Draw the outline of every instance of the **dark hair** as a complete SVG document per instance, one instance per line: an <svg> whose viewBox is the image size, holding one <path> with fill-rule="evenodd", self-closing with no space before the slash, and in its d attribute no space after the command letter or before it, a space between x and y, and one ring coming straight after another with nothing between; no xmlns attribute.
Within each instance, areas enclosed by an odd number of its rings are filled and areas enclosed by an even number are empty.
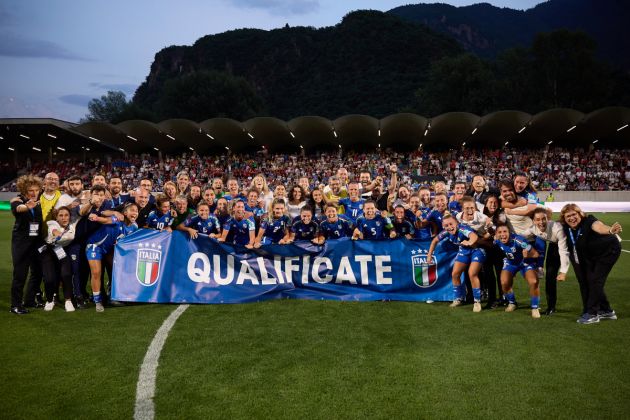
<svg viewBox="0 0 630 420"><path fill-rule="evenodd" d="M505 186L506 187L513 191L515 191L515 188L512 180L508 179L504 179L499 182L499 189L500 189Z"/></svg>
<svg viewBox="0 0 630 420"><path fill-rule="evenodd" d="M524 177L525 177L527 181L527 185L526 188L530 190L532 192L536 192L536 190L529 175L525 172L521 171L517 171L514 175L514 179L519 176Z"/></svg>
<svg viewBox="0 0 630 420"><path fill-rule="evenodd" d="M128 202L126 203L125 203L122 209L123 214L129 207L135 206L139 211L139 206L134 202Z"/></svg>
<svg viewBox="0 0 630 420"><path fill-rule="evenodd" d="M532 220L534 216L535 217L536 214L542 213L546 215L547 215L547 211L546 208L541 207L537 207L533 212L532 216Z"/></svg>
<svg viewBox="0 0 630 420"><path fill-rule="evenodd" d="M156 199L156 207L160 207L162 205L166 202L170 202L171 201L169 197L164 194L160 194Z"/></svg>
<svg viewBox="0 0 630 420"><path fill-rule="evenodd" d="M301 214L303 212L307 211L313 213L313 209L310 206L306 205L305 206L301 208L300 213Z"/></svg>
<svg viewBox="0 0 630 420"><path fill-rule="evenodd" d="M77 175L73 175L68 178L67 178L66 182L75 181L82 181L81 177Z"/></svg>
<svg viewBox="0 0 630 420"><path fill-rule="evenodd" d="M102 185L99 184L92 186L90 190L91 193L98 192L102 192L105 194L107 191L105 187Z"/></svg>
<svg viewBox="0 0 630 420"><path fill-rule="evenodd" d="M294 191L296 188L300 190L301 194L301 200L305 200L306 199L304 191L302 187L297 184L293 185L292 185L288 191L287 197L289 201L295 200L294 199L293 194L294 196Z"/></svg>

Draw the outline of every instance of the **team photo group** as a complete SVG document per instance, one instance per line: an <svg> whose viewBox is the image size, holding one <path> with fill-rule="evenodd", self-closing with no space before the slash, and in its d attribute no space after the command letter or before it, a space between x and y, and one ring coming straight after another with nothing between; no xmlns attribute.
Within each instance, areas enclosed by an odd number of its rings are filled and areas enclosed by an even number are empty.
<svg viewBox="0 0 630 420"><path fill-rule="evenodd" d="M249 249L307 241L317 245L344 238L360 241L418 240L430 243L426 260L431 266L436 247L447 247L456 251L452 266L453 308L471 303L472 311L495 310L513 311L520 307L529 307L533 318L555 314L557 301L557 282L566 280L569 267L573 267L582 298L582 310L577 321L584 325L618 318L604 291L606 279L621 253L619 222L609 226L582 211L577 204L565 204L557 215L542 204L529 174L517 171L503 179L490 182L481 174L472 175L467 182L445 182L438 178L416 183L394 164L388 164L378 172L339 167L326 179L317 180L300 175L271 186L263 173L245 178L224 177L208 178L206 183L197 182L187 171L181 171L161 185L159 193L154 191L154 179L148 176L131 185L118 173L69 176L62 180L56 172L47 172L43 178L30 174L21 176L16 183L18 194L10 203L15 220L12 235L13 276L11 290L11 313L26 314L32 307L51 312L57 304L69 312L94 306L97 312L123 304L110 299L114 250L116 242L142 228L169 232L180 231L192 240L201 235ZM517 302L513 287L514 281L526 281L529 293L529 303ZM541 308L541 283L544 283L545 309Z"/></svg>

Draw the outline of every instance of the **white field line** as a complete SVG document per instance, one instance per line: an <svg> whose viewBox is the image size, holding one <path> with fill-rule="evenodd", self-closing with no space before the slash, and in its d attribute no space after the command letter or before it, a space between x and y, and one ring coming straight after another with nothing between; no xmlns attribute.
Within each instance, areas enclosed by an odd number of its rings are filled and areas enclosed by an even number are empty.
<svg viewBox="0 0 630 420"><path fill-rule="evenodd" d="M621 251L623 252L630 253L630 251L628 250L626 250L622 249Z"/></svg>
<svg viewBox="0 0 630 420"><path fill-rule="evenodd" d="M156 376L160 354L170 331L180 316L190 305L179 305L166 319L156 333L148 349L141 366L137 385L134 415L134 419L139 420L153 420L155 416L154 400L156 383Z"/></svg>

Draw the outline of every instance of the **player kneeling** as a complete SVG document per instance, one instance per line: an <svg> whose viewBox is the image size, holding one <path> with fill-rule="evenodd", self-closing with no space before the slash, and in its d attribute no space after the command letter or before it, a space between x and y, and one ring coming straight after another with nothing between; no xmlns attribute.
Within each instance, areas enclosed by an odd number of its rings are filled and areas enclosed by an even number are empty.
<svg viewBox="0 0 630 420"><path fill-rule="evenodd" d="M101 286L102 260L112 252L117 241L122 238L136 231L139 228L135 222L139 214L138 206L134 203L127 203L122 210L124 220L119 220L116 216L106 217L97 216L96 214L89 214L89 220L105 224L101 227L89 237L86 252L91 274L91 285L97 312L103 312L104 308L100 294Z"/></svg>
<svg viewBox="0 0 630 420"><path fill-rule="evenodd" d="M388 217L384 217L379 214L376 214L376 203L372 200L367 200L364 205L364 216L359 217L356 223L356 227L353 234L352 239L383 240L387 238L396 238L396 232L393 225Z"/></svg>
<svg viewBox="0 0 630 420"><path fill-rule="evenodd" d="M519 270L523 276L527 281L529 285L532 312L531 313L533 318L540 318L539 305L539 298L540 294L538 285L537 268L535 264L526 262L531 258L537 258L537 253L527 241L522 237L516 234L510 232L507 225L498 225L496 229L495 243L505 255L503 262L503 267L501 273L501 283L504 295L508 301L508 305L504 311L511 312L515 310L517 306L513 289L513 278Z"/></svg>
<svg viewBox="0 0 630 420"><path fill-rule="evenodd" d="M443 230L432 241L427 256L427 261L431 262L433 253L438 243L442 241L449 241L455 245L459 246L459 250L455 260L452 272L452 280L455 298L449 307L456 307L461 305L465 299L466 293L465 285L461 281L461 276L467 268L471 282L474 301L473 308L473 312L481 312L481 294L479 273L486 258L485 250L474 247L478 239L478 235L469 226L458 223L456 218L449 214L443 217L442 224Z"/></svg>
<svg viewBox="0 0 630 420"><path fill-rule="evenodd" d="M309 206L304 206L300 212L300 220L292 224L290 228L290 236L289 243L295 240L310 241L316 244L320 244L318 236L319 226L312 218L313 213Z"/></svg>
<svg viewBox="0 0 630 420"><path fill-rule="evenodd" d="M338 207L334 204L326 204L325 211L326 219L320 224L319 237L319 242L322 243L326 240L331 239L337 239L345 237L349 237L352 235L353 227L352 223L349 220L340 218L338 212Z"/></svg>
<svg viewBox="0 0 630 420"><path fill-rule="evenodd" d="M220 223L216 216L210 213L210 207L208 203L204 201L198 203L196 209L197 215L187 219L178 226L177 229L188 233L192 239L196 239L199 233L207 235L211 238L217 238L220 234Z"/></svg>
<svg viewBox="0 0 630 420"><path fill-rule="evenodd" d="M289 229L291 225L291 220L285 213L285 202L281 199L274 199L272 206L272 214L268 217L262 219L259 232L254 244L254 248L258 248L262 245L275 244L285 244L290 242L290 234Z"/></svg>

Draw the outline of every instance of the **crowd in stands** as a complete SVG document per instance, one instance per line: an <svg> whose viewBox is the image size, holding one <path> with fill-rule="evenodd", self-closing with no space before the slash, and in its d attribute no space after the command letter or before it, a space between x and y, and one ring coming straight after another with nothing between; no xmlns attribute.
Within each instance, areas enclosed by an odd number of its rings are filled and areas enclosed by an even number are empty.
<svg viewBox="0 0 630 420"><path fill-rule="evenodd" d="M13 280L11 313L28 314L26 307L44 307L45 312L54 309L61 284L67 312L93 304L98 312L104 312L110 290L103 274L111 271L116 241L142 228L185 233L194 241L201 233L217 241L251 249L267 245L309 241L317 245L344 237L356 240L414 240L430 242L426 260L429 265L435 264L432 255L438 245L459 249L452 262L453 308L470 301L474 312L481 312L484 299L488 310L503 305L508 313L518 308L512 282L519 271L529 285L531 317L541 318L539 282L546 267L547 315L555 313L557 281L564 281L571 263L580 286L583 304L581 324L617 319L603 291L607 276L621 253L618 234L623 230L618 222L609 226L586 214L575 204L564 205L558 221L552 221L552 211L540 204L534 178L540 183L567 182L579 186L588 181L626 188L627 153L597 151L583 155L566 152L516 153L504 150L481 154L473 151L435 153L389 154L234 156L203 159L194 155L160 161L143 158L82 164L61 161L51 167L34 165L16 181L19 194L10 201L15 223L12 233ZM450 181L421 182L419 175L441 176Z"/></svg>
<svg viewBox="0 0 630 420"><path fill-rule="evenodd" d="M527 150L504 148L483 150L465 149L439 152L417 151L410 153L399 153L388 151L365 153L350 152L340 153L320 153L312 155L294 154L233 154L221 156L200 156L193 153L159 160L156 156L145 155L122 158L107 157L84 161L68 159L55 161L51 164L40 162L28 162L18 169L23 173L28 172L42 177L49 172L55 172L63 179L75 174L81 175L86 184L94 173L116 173L121 176L124 188L132 188L144 177L153 179L155 191L161 191L165 182L175 180L175 175L182 171L188 172L192 181L203 184L216 177L232 176L242 184L248 184L257 173L265 174L270 185L297 183L298 177L307 176L312 187L328 181L338 167L345 166L351 174L363 170L368 170L373 178L386 175L388 166L395 163L405 174L404 183L417 186L416 177L429 175L444 177L449 186L458 181L471 182L473 175L479 173L485 176L490 187L496 187L499 181L514 171L523 171L531 177L533 186L540 191L605 191L630 189L630 150L593 150L549 148ZM1 191L16 191L16 182L12 181L4 185Z"/></svg>

